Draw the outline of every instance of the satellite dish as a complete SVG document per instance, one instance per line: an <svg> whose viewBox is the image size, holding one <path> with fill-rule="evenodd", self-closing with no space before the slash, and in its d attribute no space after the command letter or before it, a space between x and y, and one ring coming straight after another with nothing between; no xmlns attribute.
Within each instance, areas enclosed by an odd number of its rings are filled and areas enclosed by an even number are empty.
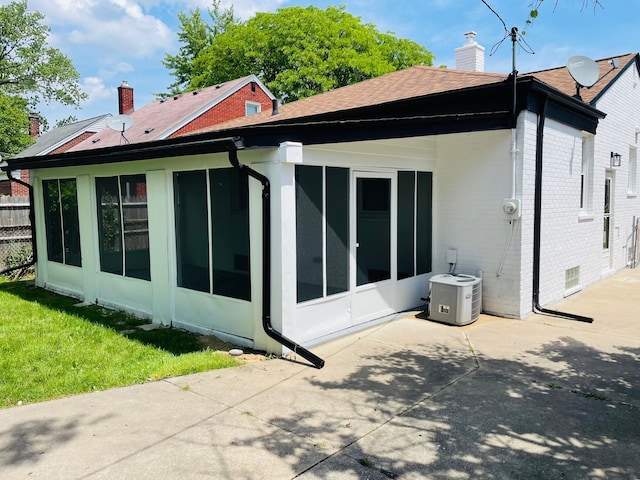
<svg viewBox="0 0 640 480"><path fill-rule="evenodd" d="M122 133L128 129L132 126L134 122L132 118L127 115L121 114L107 118L106 123L110 129L118 131Z"/></svg>
<svg viewBox="0 0 640 480"><path fill-rule="evenodd" d="M570 57L567 61L567 68L573 79L575 80L579 87L585 87L590 88L599 80L599 67L593 60L585 56L578 55Z"/></svg>

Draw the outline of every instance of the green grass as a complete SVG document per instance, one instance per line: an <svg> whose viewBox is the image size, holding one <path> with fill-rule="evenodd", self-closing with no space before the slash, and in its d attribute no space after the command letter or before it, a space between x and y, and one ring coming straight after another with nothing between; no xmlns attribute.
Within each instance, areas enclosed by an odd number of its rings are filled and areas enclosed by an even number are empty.
<svg viewBox="0 0 640 480"><path fill-rule="evenodd" d="M23 403L38 402L70 395L128 385L175 376L234 366L243 363L225 352L218 352L207 349L197 336L181 330L167 328L146 332L134 327L148 322L119 312L107 310L96 306L76 307L77 300L54 294L32 286L32 282L0 280L0 409Z"/></svg>

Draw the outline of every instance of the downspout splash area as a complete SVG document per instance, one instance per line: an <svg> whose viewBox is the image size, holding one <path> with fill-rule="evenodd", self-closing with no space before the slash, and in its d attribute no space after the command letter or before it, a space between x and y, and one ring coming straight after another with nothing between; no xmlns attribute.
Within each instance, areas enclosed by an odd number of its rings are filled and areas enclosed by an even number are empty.
<svg viewBox="0 0 640 480"><path fill-rule="evenodd" d="M35 218L35 207L33 191L33 186L17 178L13 177L11 171L7 168L6 173L9 180L14 182L27 188L29 192L29 216L31 232L32 260L25 264L5 269L0 271L0 275L2 275L18 270L30 267L37 263L36 231ZM0 165L1 168L4 165Z"/></svg>
<svg viewBox="0 0 640 480"><path fill-rule="evenodd" d="M549 100L546 96L539 111L538 118L537 129L535 181L534 229L533 265L534 263L533 276L533 309L534 313L539 313L557 317L589 323L593 322L593 318L570 313L563 312L546 309L541 307L539 302L540 292L540 268L541 240L542 206L542 188L543 156L544 150L543 146L547 104Z"/></svg>
<svg viewBox="0 0 640 480"><path fill-rule="evenodd" d="M271 321L271 244L270 183L267 177L239 162L237 152L237 142L235 142L234 147L228 151L230 164L243 174L258 180L262 185L262 240L263 256L262 301L262 322L264 331L268 336L308 361L319 369L323 368L325 361L297 343L281 334L273 328Z"/></svg>

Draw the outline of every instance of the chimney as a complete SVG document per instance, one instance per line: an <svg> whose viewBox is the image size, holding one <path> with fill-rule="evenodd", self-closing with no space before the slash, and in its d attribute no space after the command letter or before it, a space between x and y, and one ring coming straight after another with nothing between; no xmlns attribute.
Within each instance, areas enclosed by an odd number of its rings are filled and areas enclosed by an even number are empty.
<svg viewBox="0 0 640 480"><path fill-rule="evenodd" d="M29 118L29 134L30 136L35 138L39 136L40 134L40 117L35 113L30 113Z"/></svg>
<svg viewBox="0 0 640 480"><path fill-rule="evenodd" d="M134 98L133 89L125 79L122 83L118 88L118 98L119 114L131 114L134 110Z"/></svg>
<svg viewBox="0 0 640 480"><path fill-rule="evenodd" d="M479 72L484 72L484 53L485 49L476 42L475 38L478 33L471 31L464 34L467 40L464 46L455 49L456 61L456 69Z"/></svg>

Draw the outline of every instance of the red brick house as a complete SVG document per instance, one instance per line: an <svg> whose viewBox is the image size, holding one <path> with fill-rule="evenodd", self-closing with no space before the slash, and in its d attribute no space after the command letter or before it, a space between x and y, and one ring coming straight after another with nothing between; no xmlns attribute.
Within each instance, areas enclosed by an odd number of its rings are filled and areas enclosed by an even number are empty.
<svg viewBox="0 0 640 480"><path fill-rule="evenodd" d="M118 113L128 115L133 119L133 125L124 135L108 128L106 122L110 114L103 115L55 128L40 135L40 123L37 116L30 117L30 134L37 138L36 143L16 156L16 158L39 156L118 145L122 143L137 143L176 137L237 118L271 109L275 98L256 76L251 75L206 88L157 100L135 111L134 90L125 80L118 89ZM19 196L28 196L28 189L23 185L10 181L6 175L0 173L0 195ZM14 171L14 177L29 184L29 170Z"/></svg>
<svg viewBox="0 0 640 480"><path fill-rule="evenodd" d="M139 143L178 137L212 125L271 109L275 98L255 75L251 75L202 89L172 96L152 102L139 109L134 108L133 90L125 81L118 89L119 113L127 115L133 120L133 125L124 132L105 128L97 135L74 146L71 151L89 150L128 143Z"/></svg>
<svg viewBox="0 0 640 480"><path fill-rule="evenodd" d="M102 115L52 129L40 134L40 118L34 113L30 118L30 135L36 139L35 143L15 156L18 158L63 153L106 127L106 119L111 115ZM27 187L11 181L3 173L0 177L0 195L17 196L29 196ZM14 177L29 183L29 170L21 170L13 173Z"/></svg>

